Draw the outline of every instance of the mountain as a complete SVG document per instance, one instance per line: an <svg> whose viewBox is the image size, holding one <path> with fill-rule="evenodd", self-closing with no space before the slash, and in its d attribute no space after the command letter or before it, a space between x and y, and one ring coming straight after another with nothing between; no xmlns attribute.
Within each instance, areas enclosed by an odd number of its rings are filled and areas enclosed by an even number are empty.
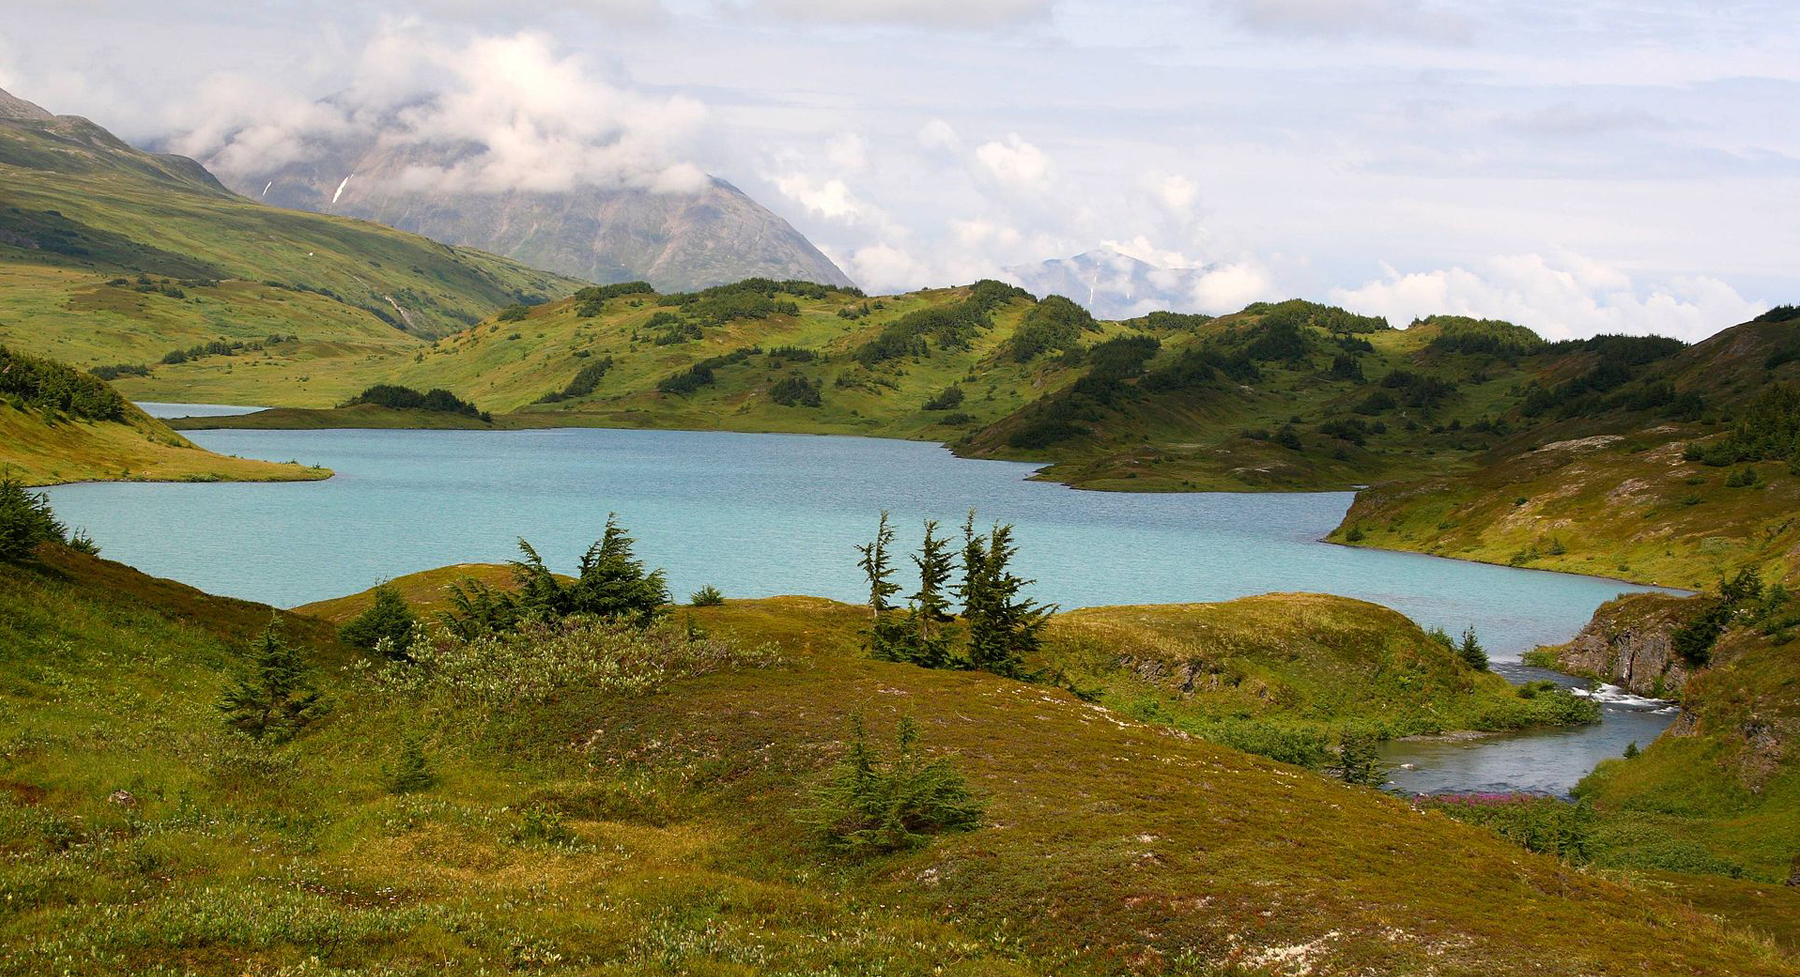
<svg viewBox="0 0 1800 977"><path fill-rule="evenodd" d="M1164 268L1106 246L1067 258L1052 259L1036 264L1006 267L1001 277L1037 295L1061 294L1083 305L1096 317L1104 319L1128 319L1159 310L1187 311L1196 307L1194 296L1201 279L1210 272L1207 268Z"/></svg>
<svg viewBox="0 0 1800 977"><path fill-rule="evenodd" d="M81 368L149 364L195 353L245 365L279 344L347 357L412 350L434 337L456 332L510 304L567 294L582 283L466 248L452 247L365 221L284 210L249 201L227 190L194 159L140 151L84 118L55 115L0 92L0 339L21 351L54 358Z"/></svg>
<svg viewBox="0 0 1800 977"><path fill-rule="evenodd" d="M465 145L402 143L379 139L315 147L304 162L232 175L230 184L244 194L278 206L368 219L428 237L507 256L539 268L601 283L644 279L669 292L694 290L754 277L801 280L836 286L852 286L851 280L791 225L724 180L711 176L698 191L658 193L646 189L581 186L563 192L487 191L444 187L416 188L417 173L449 170L471 150Z"/></svg>

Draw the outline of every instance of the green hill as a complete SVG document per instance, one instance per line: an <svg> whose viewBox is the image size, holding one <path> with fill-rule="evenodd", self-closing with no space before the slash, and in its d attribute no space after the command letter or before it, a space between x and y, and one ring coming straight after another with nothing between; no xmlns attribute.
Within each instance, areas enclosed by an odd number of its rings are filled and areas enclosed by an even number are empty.
<svg viewBox="0 0 1800 977"><path fill-rule="evenodd" d="M34 565L0 568L0 741L6 761L0 787L0 884L10 896L0 929L6 972L104 974L173 967L188 973L692 973L1083 974L1170 973L1793 974L1797 965L1753 930L1698 912L1665 888L1593 876L1401 801L1130 720L1058 692L987 676L868 661L856 653L860 609L794 597L694 609L707 654L685 652L646 686L600 671L546 696L505 680L458 692L383 680L312 620L216 597L53 547ZM901 716L919 724L922 749L959 767L986 806L980 825L896 854L844 863L814 848L806 822L813 789L842 751L849 714L859 712L883 750ZM228 732L214 701L246 664L245 644L274 619L302 653L326 705L320 719L279 745ZM404 793L390 788L405 743L418 743L430 776ZM491 678L526 677L530 659L510 659Z"/></svg>
<svg viewBox="0 0 1800 977"><path fill-rule="evenodd" d="M53 361L17 354L0 345L0 475L32 485L91 480L270 481L322 479L332 474L324 469L227 457L201 449L126 401L105 382Z"/></svg>
<svg viewBox="0 0 1800 977"><path fill-rule="evenodd" d="M264 376L304 387L311 363L346 356L401 355L518 301L569 293L578 283L474 251L446 246L372 223L269 208L228 192L193 160L140 152L87 120L39 112L0 116L0 341L88 369L106 366L154 366L170 354L198 347L224 371L250 375L232 391L256 393Z"/></svg>
<svg viewBox="0 0 1800 977"><path fill-rule="evenodd" d="M1602 390L1569 390L1594 372L1615 369L1615 357L1530 397L1499 419L1516 430L1477 458L1474 467L1450 475L1388 482L1362 492L1332 540L1696 588L1743 567L1774 565L1789 579L1800 572L1800 439L1800 325L1790 307L1638 366L1636 375Z"/></svg>
<svg viewBox="0 0 1800 977"><path fill-rule="evenodd" d="M1707 651L1708 663L1694 670L1681 690L1682 711L1679 720L1638 756L1603 762L1580 786L1577 793L1604 815L1599 856L1609 864L1648 870L1717 873L1776 883L1800 878L1800 647L1794 643L1794 628L1800 624L1800 606L1782 589L1748 602L1727 619L1725 631ZM1691 620L1715 597L1688 598L1685 618Z"/></svg>

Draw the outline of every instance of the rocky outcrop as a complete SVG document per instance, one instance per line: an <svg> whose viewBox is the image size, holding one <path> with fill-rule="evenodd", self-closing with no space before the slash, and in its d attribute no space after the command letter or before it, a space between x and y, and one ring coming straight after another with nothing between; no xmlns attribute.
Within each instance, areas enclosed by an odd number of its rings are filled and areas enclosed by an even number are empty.
<svg viewBox="0 0 1800 977"><path fill-rule="evenodd" d="M1673 636L1686 622L1692 604L1688 598L1656 593L1641 593L1622 596L1599 607L1590 623L1571 642L1551 650L1555 668L1575 674L1590 675L1639 695L1663 698L1679 694L1690 676L1689 666L1673 651Z"/></svg>

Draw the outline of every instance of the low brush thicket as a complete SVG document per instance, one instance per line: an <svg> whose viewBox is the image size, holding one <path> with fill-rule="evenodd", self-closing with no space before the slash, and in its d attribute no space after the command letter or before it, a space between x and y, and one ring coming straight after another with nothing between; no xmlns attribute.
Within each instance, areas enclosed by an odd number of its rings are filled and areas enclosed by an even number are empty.
<svg viewBox="0 0 1800 977"><path fill-rule="evenodd" d="M1415 799L1415 807L1442 813L1456 820L1483 826L1531 851L1556 856L1575 865L1585 864L1592 857L1596 821L1593 809L1586 804L1565 802L1548 796L1519 793L1472 793L1421 796Z"/></svg>

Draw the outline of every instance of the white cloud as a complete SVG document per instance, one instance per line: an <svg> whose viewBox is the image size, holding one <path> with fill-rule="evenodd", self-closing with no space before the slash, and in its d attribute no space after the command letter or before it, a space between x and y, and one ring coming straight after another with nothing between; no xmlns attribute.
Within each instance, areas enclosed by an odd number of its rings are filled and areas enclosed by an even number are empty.
<svg viewBox="0 0 1800 977"><path fill-rule="evenodd" d="M1129 240L1104 240L1103 246L1143 262L1165 269L1188 269L1200 267L1202 263L1192 259L1181 252L1161 249L1151 242L1147 236L1140 234Z"/></svg>
<svg viewBox="0 0 1800 977"><path fill-rule="evenodd" d="M1578 338L1603 333L1658 334L1694 341L1758 315L1767 305L1747 300L1728 284L1708 276L1678 276L1639 289L1622 269L1587 257L1570 254L1545 255L1532 253L1492 258L1474 271L1460 266L1407 274L1386 266L1384 277L1352 289L1334 289L1331 300L1354 311L1385 316L1400 324L1429 314L1442 313L1502 319L1524 325L1551 339Z"/></svg>
<svg viewBox="0 0 1800 977"><path fill-rule="evenodd" d="M1420 0L1228 0L1228 6L1243 25L1257 30L1288 35L1334 37L1361 35L1393 35L1462 42L1469 40L1474 28L1468 17L1444 5L1428 5Z"/></svg>
<svg viewBox="0 0 1800 977"><path fill-rule="evenodd" d="M448 41L408 21L379 30L362 51L347 89L328 100L313 101L269 89L242 75L216 75L196 99L181 107L187 123L171 142L176 151L199 158L228 175L249 177L309 158L339 140L379 141L388 147L430 148L395 177L403 188L481 192L560 192L582 185L642 188L667 192L691 191L703 185L705 173L681 156L681 145L698 130L706 110L693 98L647 96L604 82L576 57L561 55L547 36L531 32Z"/></svg>
<svg viewBox="0 0 1800 977"><path fill-rule="evenodd" d="M961 139L953 127L942 118L932 118L921 126L917 135L919 143L927 148L955 152L961 149Z"/></svg>
<svg viewBox="0 0 1800 977"><path fill-rule="evenodd" d="M933 270L909 252L896 246L883 243L858 248L850 257L850 273L853 278L876 291L898 291L918 287L918 283L931 280Z"/></svg>
<svg viewBox="0 0 1800 977"><path fill-rule="evenodd" d="M830 141L827 146L826 156L828 161L843 170L854 172L864 170L867 166L868 143L864 138L854 133L847 133Z"/></svg>
<svg viewBox="0 0 1800 977"><path fill-rule="evenodd" d="M1006 249L1016 248L1023 240L1023 235L1013 227L999 225L989 220L975 219L971 220L951 220L950 226L958 244L965 249L976 250L998 247Z"/></svg>
<svg viewBox="0 0 1800 977"><path fill-rule="evenodd" d="M1001 140L987 142L976 149L975 155L980 164L1002 183L1011 187L1036 190L1046 187L1052 174L1052 161L1041 149L1014 133Z"/></svg>
<svg viewBox="0 0 1800 977"><path fill-rule="evenodd" d="M1198 186L1188 177L1178 174L1171 174L1151 179L1151 188L1156 197L1171 214L1181 218L1191 214L1198 197Z"/></svg>
<svg viewBox="0 0 1800 977"><path fill-rule="evenodd" d="M794 20L837 23L877 23L940 28L990 28L1042 20L1049 16L1057 0L748 0L747 9L751 12Z"/></svg>
<svg viewBox="0 0 1800 977"><path fill-rule="evenodd" d="M1203 312L1221 314L1236 311L1255 301L1279 298L1271 272L1253 260L1212 266L1194 284L1191 294L1192 307Z"/></svg>
<svg viewBox="0 0 1800 977"><path fill-rule="evenodd" d="M854 197L845 182L839 179L816 181L806 174L794 173L777 177L774 182L782 194L804 207L807 211L828 219L854 223L869 216L867 206Z"/></svg>

